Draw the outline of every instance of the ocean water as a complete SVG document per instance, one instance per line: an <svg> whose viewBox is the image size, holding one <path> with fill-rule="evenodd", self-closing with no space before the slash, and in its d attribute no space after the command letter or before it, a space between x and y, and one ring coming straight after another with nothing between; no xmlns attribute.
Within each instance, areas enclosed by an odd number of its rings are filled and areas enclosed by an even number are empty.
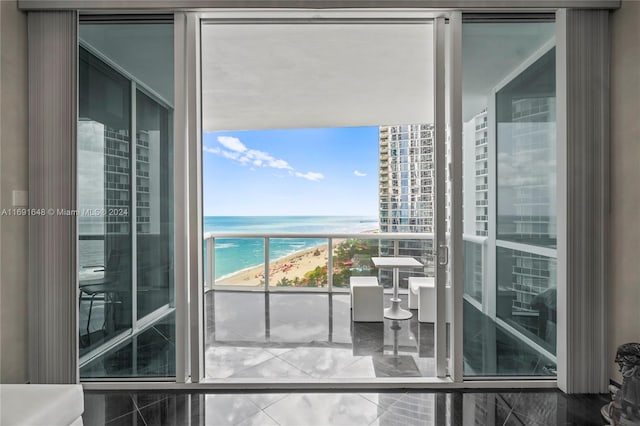
<svg viewBox="0 0 640 426"><path fill-rule="evenodd" d="M204 232L261 234L276 233L357 233L379 229L378 219L374 217L358 216L282 216L272 217L260 216L256 217L244 216L205 216L204 221ZM216 239L215 254L215 275L216 279L232 274L241 270L262 264L264 260L264 239L243 238L225 239ZM270 261L284 257L293 253L327 243L327 239L305 238L290 238L286 239L270 239Z"/></svg>

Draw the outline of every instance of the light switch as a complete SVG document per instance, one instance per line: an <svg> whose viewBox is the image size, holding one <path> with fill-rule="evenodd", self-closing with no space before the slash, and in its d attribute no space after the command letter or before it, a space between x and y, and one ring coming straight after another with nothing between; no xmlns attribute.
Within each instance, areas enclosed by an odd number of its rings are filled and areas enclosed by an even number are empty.
<svg viewBox="0 0 640 426"><path fill-rule="evenodd" d="M12 193L12 202L14 207L28 207L28 191L22 190L13 190Z"/></svg>

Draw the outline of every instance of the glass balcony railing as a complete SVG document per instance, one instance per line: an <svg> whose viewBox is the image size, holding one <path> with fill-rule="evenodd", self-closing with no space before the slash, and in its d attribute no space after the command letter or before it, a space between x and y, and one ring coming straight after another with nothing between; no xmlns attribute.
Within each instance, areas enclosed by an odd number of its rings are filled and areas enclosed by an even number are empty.
<svg viewBox="0 0 640 426"><path fill-rule="evenodd" d="M425 267L400 272L400 287L406 288L408 276L434 276L433 245L433 233L356 233L334 234L291 234L206 233L204 239L204 264L205 289L220 288L278 290L292 289L329 291L343 289L348 289L350 276L376 276L384 287L392 287L391 271L376 270L370 257L383 256L404 256L417 258Z"/></svg>

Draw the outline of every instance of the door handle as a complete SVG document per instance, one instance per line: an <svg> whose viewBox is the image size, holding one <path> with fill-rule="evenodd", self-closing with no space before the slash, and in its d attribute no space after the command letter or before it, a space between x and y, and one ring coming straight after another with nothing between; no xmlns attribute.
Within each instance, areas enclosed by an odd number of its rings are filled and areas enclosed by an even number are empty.
<svg viewBox="0 0 640 426"><path fill-rule="evenodd" d="M448 265L449 257L449 253L448 246L446 245L441 245L439 246L438 255L438 264L442 266Z"/></svg>

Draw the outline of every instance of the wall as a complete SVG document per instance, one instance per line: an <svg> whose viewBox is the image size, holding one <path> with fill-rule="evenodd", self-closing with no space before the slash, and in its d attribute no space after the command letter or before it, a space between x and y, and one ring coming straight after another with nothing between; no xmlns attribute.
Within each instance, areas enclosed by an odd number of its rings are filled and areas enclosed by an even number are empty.
<svg viewBox="0 0 640 426"><path fill-rule="evenodd" d="M609 337L610 377L620 384L621 380L617 365L613 362L618 345L631 341L640 342L640 268L638 261L640 250L640 190L637 185L640 180L640 121L637 116L640 102L640 1L624 0L621 8L611 14L612 43L611 62L611 244L611 262L609 304Z"/></svg>
<svg viewBox="0 0 640 426"><path fill-rule="evenodd" d="M12 208L12 191L28 189L27 65L27 30L26 13L19 11L15 0L0 1L0 169L0 209ZM0 217L0 383L22 383L27 381L27 338L28 222L26 217L5 216Z"/></svg>

